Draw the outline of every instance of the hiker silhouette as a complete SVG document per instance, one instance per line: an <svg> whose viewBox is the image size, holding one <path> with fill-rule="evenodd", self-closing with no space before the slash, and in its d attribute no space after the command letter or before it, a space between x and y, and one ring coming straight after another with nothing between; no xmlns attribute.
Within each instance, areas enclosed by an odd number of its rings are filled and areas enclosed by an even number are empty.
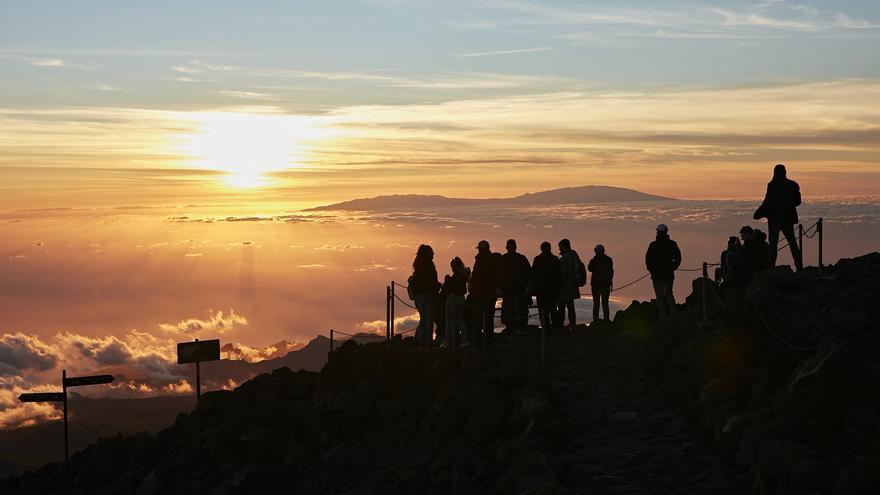
<svg viewBox="0 0 880 495"><path fill-rule="evenodd" d="M600 305L604 315L604 321L609 323L610 319L609 300L611 289L613 285L613 277L614 271L612 258L606 255L605 248L602 244L597 244L594 249L595 255L589 262L587 269L592 274L590 283L593 300L593 322L597 323L601 321L599 318L600 312Z"/></svg>
<svg viewBox="0 0 880 495"><path fill-rule="evenodd" d="M502 306L501 311L502 321L509 330L516 331L526 330L528 321L528 311L531 304L531 297L527 292L527 287L530 281L532 269L527 258L523 255L517 252L517 245L515 239L509 239L506 244L506 253L501 256L500 262L499 283L502 299Z"/></svg>
<svg viewBox="0 0 880 495"><path fill-rule="evenodd" d="M464 319L465 295L467 291L467 285L470 278L470 271L459 257L454 257L450 263L452 273L445 276L442 291L446 295L445 310L445 322L444 341L439 347L444 348L459 344L463 346L471 345Z"/></svg>
<svg viewBox="0 0 880 495"><path fill-rule="evenodd" d="M415 335L416 345L428 346L432 342L435 317L439 304L438 292L441 286L439 282L435 265L433 261L434 253L430 245L422 244L418 249L413 264L413 273L408 282L419 314L419 321Z"/></svg>
<svg viewBox="0 0 880 495"><path fill-rule="evenodd" d="M557 306L562 282L562 272L560 259L552 253L552 246L549 242L545 241L540 244L540 254L534 258L532 265L532 291L536 297L536 303L538 308L540 325L548 336L555 325L559 324L558 310Z"/></svg>
<svg viewBox="0 0 880 495"><path fill-rule="evenodd" d="M582 263L576 251L572 250L569 239L561 239L558 244L560 253L560 259L562 279L562 283L559 295L559 303L560 323L564 325L566 309L568 312L570 327L573 331L577 324L577 318L575 310L574 300L580 299L580 294L579 287L582 285L579 273Z"/></svg>
<svg viewBox="0 0 880 495"><path fill-rule="evenodd" d="M492 252L488 241L482 239L477 245L477 252L470 281L470 288L467 300L470 307L470 329L472 340L487 349L491 348L494 331L494 313L498 290L498 275L500 254ZM478 338L482 334L482 339Z"/></svg>
<svg viewBox="0 0 880 495"><path fill-rule="evenodd" d="M727 248L721 252L719 265L715 271L715 282L719 284L726 280L729 274L730 265L729 264L729 255L736 252L741 246L739 238L735 236L729 236L727 244Z"/></svg>
<svg viewBox="0 0 880 495"><path fill-rule="evenodd" d="M656 227L656 239L651 242L645 256L646 266L651 275L655 292L658 312L661 319L666 319L675 312L676 304L673 293L675 273L681 263L681 253L677 243L669 237L667 225L661 224Z"/></svg>
<svg viewBox="0 0 880 495"><path fill-rule="evenodd" d="M801 205L802 201L799 185L795 181L788 179L786 169L783 164L777 164L774 169L773 178L768 184L764 200L754 214L755 221L765 217L768 221L769 238L768 259L767 266L771 268L775 266L777 258L779 235L781 231L787 240L795 266L798 271L803 268L802 256L794 232L794 225L798 223L797 206Z"/></svg>

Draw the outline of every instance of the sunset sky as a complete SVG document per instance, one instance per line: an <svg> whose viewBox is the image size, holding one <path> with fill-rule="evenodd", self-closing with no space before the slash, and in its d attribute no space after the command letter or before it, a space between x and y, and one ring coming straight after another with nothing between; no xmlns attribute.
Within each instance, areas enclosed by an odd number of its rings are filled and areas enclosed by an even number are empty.
<svg viewBox="0 0 880 495"><path fill-rule="evenodd" d="M755 189L774 162L788 162L816 195L856 195L874 192L880 136L880 12L872 1L764 1L579 2L378 0L310 2L25 2L5 7L0 42L0 153L3 194L0 207L173 202L184 196L254 196L253 191L234 191L260 185L260 201L303 205L403 190L479 197L584 183L614 184L684 197L736 197L760 195Z"/></svg>
<svg viewBox="0 0 880 495"><path fill-rule="evenodd" d="M53 414L14 402L17 392L49 388L63 366L80 373L125 364L134 380L119 392L160 394L186 390L186 378L169 371L175 342L198 336L254 346L308 339L331 328L359 331L384 330L384 287L392 279L405 280L418 243L434 244L441 275L456 254L471 264L474 243L485 236L499 250L507 237L516 236L528 257L536 255L538 242L568 237L585 258L602 241L615 257L621 284L643 275L642 254L657 222L668 223L683 246L688 267L716 257L727 237L748 221L775 163L784 162L805 193L804 223L823 215L828 222L826 261L866 253L880 243L880 5L874 1L526 1L510 0L216 1L176 2L7 2L0 18L0 429ZM621 186L694 201L663 207L423 211L352 215L302 213L300 209L360 197L412 193L484 198L590 184ZM650 296L650 285L637 285L618 295L615 305ZM816 262L815 245L809 244L808 263Z"/></svg>

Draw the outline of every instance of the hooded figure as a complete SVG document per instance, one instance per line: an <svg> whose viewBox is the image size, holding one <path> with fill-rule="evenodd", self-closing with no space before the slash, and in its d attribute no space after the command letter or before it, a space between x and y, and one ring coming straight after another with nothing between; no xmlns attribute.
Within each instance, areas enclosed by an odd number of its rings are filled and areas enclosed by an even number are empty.
<svg viewBox="0 0 880 495"><path fill-rule="evenodd" d="M777 164L774 169L773 178L768 184L765 199L754 214L754 219L767 218L769 231L768 266L772 268L776 262L779 236L780 232L784 234L788 242L795 265L796 270L803 269L802 256L794 232L794 225L798 223L797 206L801 205L802 201L799 186L796 182L788 179L785 165Z"/></svg>

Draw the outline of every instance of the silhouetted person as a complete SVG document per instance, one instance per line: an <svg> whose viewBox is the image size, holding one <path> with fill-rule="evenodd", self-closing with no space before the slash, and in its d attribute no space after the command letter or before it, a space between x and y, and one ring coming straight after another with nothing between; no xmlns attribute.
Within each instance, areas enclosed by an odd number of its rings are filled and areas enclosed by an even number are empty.
<svg viewBox="0 0 880 495"><path fill-rule="evenodd" d="M724 251L721 252L720 259L720 265L716 268L715 275L715 282L720 283L725 280L726 280L729 274L729 269L728 254L737 251L741 246L739 238L735 236L730 236L728 240L727 247Z"/></svg>
<svg viewBox="0 0 880 495"><path fill-rule="evenodd" d="M725 251L726 257L725 261L726 269L726 275L723 282L722 287L726 289L733 288L742 288L746 286L752 275L753 270L752 263L754 263L754 251L752 254L752 259L749 259L749 253L747 252L746 243L751 242L752 231L750 227L746 226L741 229L741 237L745 242L739 243L737 238L734 237L730 238L737 241L732 248Z"/></svg>
<svg viewBox="0 0 880 495"><path fill-rule="evenodd" d="M433 330L436 312L439 305L438 293L440 286L436 269L433 261L434 253L429 245L421 244L418 249L413 264L413 273L409 280L409 284L414 297L416 307L419 313L419 323L416 330L415 337L416 345L429 346L433 338Z"/></svg>
<svg viewBox="0 0 880 495"><path fill-rule="evenodd" d="M495 304L497 300L498 282L499 254L491 252L489 242L482 239L477 246L478 252L476 256L470 281L469 303L477 314L475 315L473 332L476 339L481 333L483 344L487 349L491 348L491 343L494 332L494 318Z"/></svg>
<svg viewBox="0 0 880 495"><path fill-rule="evenodd" d="M531 278L531 267L527 258L523 255L517 252L517 245L515 239L509 239L506 244L506 253L501 256L499 278L502 300L502 322L513 331L525 330L528 322L528 312L531 301L531 296L527 294L527 287Z"/></svg>
<svg viewBox="0 0 880 495"><path fill-rule="evenodd" d="M443 290L446 294L445 313L445 339L440 348L449 347L454 341L457 345L468 346L470 342L464 319L465 295L467 291L467 285L470 278L470 269L466 268L463 262L459 257L454 257L450 264L452 273L444 277Z"/></svg>
<svg viewBox="0 0 880 495"><path fill-rule="evenodd" d="M797 207L801 204L801 195L798 183L787 178L785 166L781 164L776 164L772 180L768 184L765 199L754 215L754 219L767 218L769 234L768 267L774 267L777 259L779 235L781 230L788 242L795 265L796 271L803 269L802 256L794 232L794 225L798 223Z"/></svg>
<svg viewBox="0 0 880 495"><path fill-rule="evenodd" d="M754 230L751 226L745 225L740 230L740 237L743 241L739 251L737 271L738 283L747 284L752 278L757 269L759 263L766 262L766 252L762 250L762 246L754 235Z"/></svg>
<svg viewBox="0 0 880 495"><path fill-rule="evenodd" d="M573 331L577 324L577 318L575 310L574 300L580 299L580 292L579 287L581 286L579 273L582 263L576 251L572 250L569 239L562 239L559 243L562 283L560 291L559 300L560 323L564 325L566 309L568 312L570 327Z"/></svg>
<svg viewBox="0 0 880 495"><path fill-rule="evenodd" d="M655 292L659 315L661 319L665 319L675 312L676 304L674 299L673 290L675 274L681 263L681 253L676 242L670 239L668 232L668 227L664 224L659 224L656 229L656 239L651 242L645 256L647 268L651 275Z"/></svg>
<svg viewBox="0 0 880 495"><path fill-rule="evenodd" d="M612 258L606 255L604 246L600 244L594 247L595 256L590 260L587 268L591 275L591 289L593 300L593 322L599 322L600 306L604 314L604 321L609 323L610 319L609 299L613 283L613 277L614 271Z"/></svg>
<svg viewBox="0 0 880 495"><path fill-rule="evenodd" d="M559 258L552 253L552 245L546 241L541 243L540 248L541 253L534 258L532 265L532 286L539 312L539 317L542 328L548 335L557 322L559 293L562 285L562 270Z"/></svg>

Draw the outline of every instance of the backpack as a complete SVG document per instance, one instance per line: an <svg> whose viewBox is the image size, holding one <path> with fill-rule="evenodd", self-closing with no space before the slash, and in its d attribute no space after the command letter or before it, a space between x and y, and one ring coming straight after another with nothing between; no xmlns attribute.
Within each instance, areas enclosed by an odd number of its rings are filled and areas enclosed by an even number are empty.
<svg viewBox="0 0 880 495"><path fill-rule="evenodd" d="M585 265L582 261L578 260L578 265L577 267L575 280L579 288L580 287L584 287L587 282L587 273Z"/></svg>

